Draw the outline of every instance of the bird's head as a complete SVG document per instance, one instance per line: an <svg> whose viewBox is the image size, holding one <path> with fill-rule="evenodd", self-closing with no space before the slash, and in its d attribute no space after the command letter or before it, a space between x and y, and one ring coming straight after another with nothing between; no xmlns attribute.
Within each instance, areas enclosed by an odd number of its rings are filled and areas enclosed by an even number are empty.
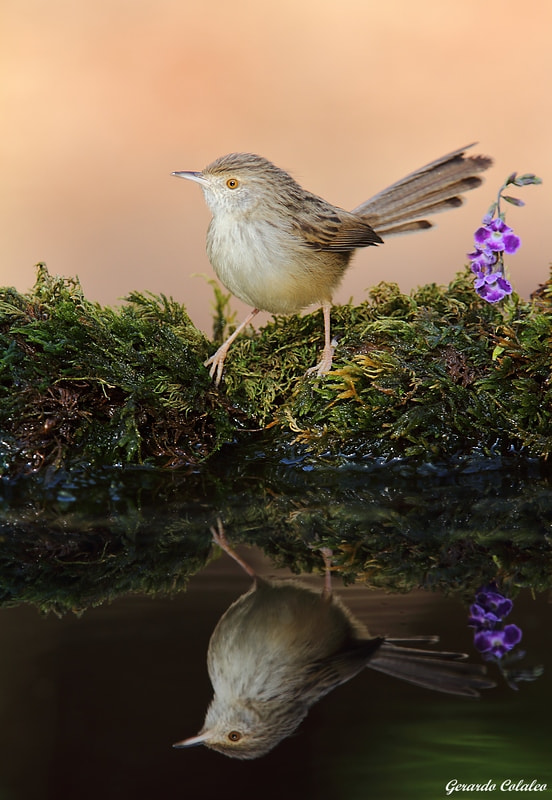
<svg viewBox="0 0 552 800"><path fill-rule="evenodd" d="M208 710L202 730L195 736L176 743L172 747L181 748L204 745L227 756L240 759L253 759L266 754L297 727L307 712L301 709L300 704L295 704L295 712L291 715L282 713L282 708L277 710L270 704L256 704L237 701L221 703L215 696Z"/></svg>
<svg viewBox="0 0 552 800"><path fill-rule="evenodd" d="M173 172L172 175L196 182L201 186L207 203L214 215L225 212L246 214L251 212L260 205L272 205L286 201L289 195L302 190L289 174L279 168L263 157L248 153L233 153L217 159L202 171L187 171Z"/></svg>

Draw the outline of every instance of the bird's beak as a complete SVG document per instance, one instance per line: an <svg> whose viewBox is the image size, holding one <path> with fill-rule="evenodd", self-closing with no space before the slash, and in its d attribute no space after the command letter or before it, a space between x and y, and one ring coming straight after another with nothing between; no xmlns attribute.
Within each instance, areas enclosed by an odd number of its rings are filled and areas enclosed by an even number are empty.
<svg viewBox="0 0 552 800"><path fill-rule="evenodd" d="M206 184L207 182L202 173L195 171L178 171L170 173L174 176L194 181L201 184Z"/></svg>
<svg viewBox="0 0 552 800"><path fill-rule="evenodd" d="M197 746L203 744L208 740L210 735L210 731L204 731L196 736L183 740L172 745L173 748L183 748Z"/></svg>

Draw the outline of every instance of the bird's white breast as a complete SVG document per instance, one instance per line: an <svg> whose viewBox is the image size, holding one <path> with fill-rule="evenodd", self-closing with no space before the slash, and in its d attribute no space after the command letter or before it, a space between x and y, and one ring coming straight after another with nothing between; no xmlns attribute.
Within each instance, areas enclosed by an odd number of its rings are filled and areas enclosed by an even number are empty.
<svg viewBox="0 0 552 800"><path fill-rule="evenodd" d="M239 220L232 213L219 213L212 219L207 236L207 253L217 276L230 292L251 306L274 313L285 314L293 313L307 306L324 300L317 282L307 278L306 271L297 264L302 245L291 233L276 227L263 219L248 218Z"/></svg>

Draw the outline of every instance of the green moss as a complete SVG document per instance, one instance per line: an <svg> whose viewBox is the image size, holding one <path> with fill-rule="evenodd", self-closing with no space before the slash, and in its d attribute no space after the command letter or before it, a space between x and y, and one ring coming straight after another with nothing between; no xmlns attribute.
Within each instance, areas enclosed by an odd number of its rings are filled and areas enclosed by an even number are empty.
<svg viewBox="0 0 552 800"><path fill-rule="evenodd" d="M272 320L259 331L242 336L230 350L220 391L215 390L202 363L214 347L192 324L183 306L165 297L132 293L120 309L104 308L85 299L78 281L52 277L41 264L34 289L24 296L11 289L0 290L0 428L0 470L9 475L66 463L188 465L210 458L223 444L248 431L270 428L271 446L283 448L298 444L317 459L378 458L408 458L420 461L438 461L476 452L488 455L515 450L546 459L552 450L552 283L542 286L530 303L515 297L493 307L473 292L471 273L460 274L447 288L429 284L406 296L393 283L376 286L365 303L335 307L332 316L332 333L339 339L332 373L322 378L305 377L305 371L317 361L323 333L321 312ZM222 336L229 298L216 289L216 339Z"/></svg>
<svg viewBox="0 0 552 800"><path fill-rule="evenodd" d="M103 308L86 300L77 281L50 276L44 265L39 265L36 287L26 296L9 289L0 292L0 424L3 434L2 461L7 472L36 470L45 465L58 466L69 460L77 463L110 464L140 463L155 460L170 464L189 463L204 458L232 433L223 406L213 396L202 363L209 344L192 324L182 306L166 298L132 293L122 309Z"/></svg>
<svg viewBox="0 0 552 800"><path fill-rule="evenodd" d="M497 307L484 303L475 295L470 274L459 275L446 289L430 284L406 296L394 284L381 284L371 291L370 301L357 306L339 306L333 312L333 333L339 340L333 371L323 379L303 379L301 373L316 360L316 352L321 343L322 325L320 314L271 322L253 339L239 342L227 366L226 388L234 401L261 423L275 420L313 453L337 456L411 457L424 460L441 459L476 450L488 454L521 448L530 455L547 457L551 451L551 355L552 319L549 290L542 291L540 302L522 302L517 296Z"/></svg>

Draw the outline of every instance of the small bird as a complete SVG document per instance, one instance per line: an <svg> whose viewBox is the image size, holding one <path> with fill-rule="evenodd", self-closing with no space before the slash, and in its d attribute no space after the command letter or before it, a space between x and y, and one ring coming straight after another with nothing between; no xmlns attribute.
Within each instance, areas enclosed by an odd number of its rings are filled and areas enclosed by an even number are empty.
<svg viewBox="0 0 552 800"><path fill-rule="evenodd" d="M233 341L261 310L284 315L295 313L312 304L322 305L324 322L324 346L320 362L307 372L322 375L331 370L334 348L330 331L330 314L333 295L349 265L353 252L359 248L383 243L383 237L430 228L433 224L421 217L463 205L461 193L479 186L483 180L476 175L491 166L492 160L483 156L464 157L469 145L431 162L371 198L350 212L342 209L303 189L289 174L261 156L248 153L234 153L218 158L202 171L179 171L171 174L199 183L213 216L207 232L207 254L217 276L229 291L253 308L246 318L205 363L218 386L221 379L225 358Z"/></svg>
<svg viewBox="0 0 552 800"><path fill-rule="evenodd" d="M207 666L214 692L202 729L198 735L176 743L172 747L181 748L203 744L230 757L252 759L268 753L283 739L294 732L313 704L333 689L369 667L429 689L456 695L478 697L480 689L491 688L496 684L485 678L485 666L467 663L465 654L401 646L405 644L435 643L439 638L434 636L405 639L374 638L331 591L331 551L323 547L320 551L325 563L324 585L321 593L298 583L264 580L230 547L219 520L218 530L211 529L214 542L226 551L253 579L252 588L234 602L217 623L208 647Z"/></svg>

